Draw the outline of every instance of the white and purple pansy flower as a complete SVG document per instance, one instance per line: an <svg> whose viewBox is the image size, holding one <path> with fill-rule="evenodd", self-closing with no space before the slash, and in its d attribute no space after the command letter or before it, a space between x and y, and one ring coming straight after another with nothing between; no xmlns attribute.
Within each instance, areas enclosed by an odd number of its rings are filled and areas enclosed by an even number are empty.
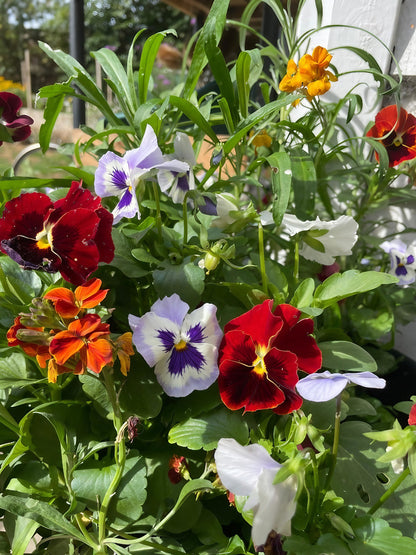
<svg viewBox="0 0 416 555"><path fill-rule="evenodd" d="M299 381L296 385L296 389L303 399L315 402L325 402L338 396L348 385L352 384L370 388L383 389L387 382L382 378L377 377L374 373L367 371L363 372L343 373L332 373L328 371L323 372L309 375Z"/></svg>
<svg viewBox="0 0 416 555"><path fill-rule="evenodd" d="M391 268L389 273L396 276L399 280L398 285L407 285L416 281L416 246L412 244L408 246L402 241L396 238L395 240L383 242L380 246L384 251L390 255Z"/></svg>
<svg viewBox="0 0 416 555"><path fill-rule="evenodd" d="M196 165L196 158L189 138L186 134L178 132L175 137L174 142L174 154L172 158L187 163L189 168L185 171L175 171L168 169L159 169L157 177L161 191L168 194L174 203L182 203L185 197L187 191L195 189L195 180L192 168Z"/></svg>
<svg viewBox="0 0 416 555"><path fill-rule="evenodd" d="M217 362L219 345L223 335L222 331L217 322L215 305L207 303L189 313L189 305L180 299L176 293L155 302L150 311L141 317L129 315L129 323L133 333L133 342L140 353L150 367L154 367L156 378L167 395L174 397L183 397L195 390L204 390L214 383L219 373Z"/></svg>
<svg viewBox="0 0 416 555"><path fill-rule="evenodd" d="M136 194L136 189L140 181L154 176L158 170L167 170L173 172L183 173L189 171L189 163L173 159L163 155L158 145L156 134L151 126L147 125L141 144L138 148L128 151L122 156L109 151L100 158L96 172L94 185L96 194L101 197L115 196L121 198L113 212L114 224L124 217L131 218L137 215L140 219L140 212Z"/></svg>

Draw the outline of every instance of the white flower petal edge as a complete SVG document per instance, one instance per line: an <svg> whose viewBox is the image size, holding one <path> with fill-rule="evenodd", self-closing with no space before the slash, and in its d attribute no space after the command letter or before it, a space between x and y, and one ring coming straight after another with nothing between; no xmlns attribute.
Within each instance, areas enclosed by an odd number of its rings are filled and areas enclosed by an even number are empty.
<svg viewBox="0 0 416 555"><path fill-rule="evenodd" d="M291 521L296 509L295 497L297 486L296 476L292 476L280 483L273 484L275 476L281 465L270 456L263 446L256 444L242 446L232 438L221 438L214 456L219 477L223 485L235 495L249 496L244 508L246 510L253 510L254 515L252 533L253 542L257 546L265 544L269 534L273 529L277 534L290 535L291 531Z"/></svg>
<svg viewBox="0 0 416 555"><path fill-rule="evenodd" d="M318 374L312 374L301 379L296 385L296 389L303 399L315 402L324 402L332 399L336 397L351 383L365 387L381 389L385 387L386 383L384 379L378 377L371 372L348 373L340 374L333 373L325 371Z"/></svg>
<svg viewBox="0 0 416 555"><path fill-rule="evenodd" d="M335 261L335 256L350 255L352 251L351 250L358 238L357 234L358 226L357 222L350 216L341 216L335 220L329 221L322 221L318 218L314 221L301 221L294 215L286 214L283 219L282 223L290 236L296 235L301 232L305 232L313 230L321 230L327 233L316 238L323 246L326 252L321 252L302 241L299 252L305 258L326 265L332 265Z"/></svg>

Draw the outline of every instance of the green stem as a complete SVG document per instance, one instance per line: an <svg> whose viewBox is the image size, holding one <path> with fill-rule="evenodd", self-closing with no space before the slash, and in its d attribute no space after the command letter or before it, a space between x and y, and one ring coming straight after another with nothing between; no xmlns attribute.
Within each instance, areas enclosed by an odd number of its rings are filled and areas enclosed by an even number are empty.
<svg viewBox="0 0 416 555"><path fill-rule="evenodd" d="M116 466L116 470L113 478L105 494L100 507L98 518L98 538L100 549L97 554L106 553L106 548L104 542L106 534L106 520L107 514L111 500L119 485L124 471L126 456L126 450L125 446L124 433L119 433L123 425L122 418L114 386L112 371L108 368L104 368L102 373L107 392L113 409L113 418L114 426L117 432L117 436L114 449L114 455Z"/></svg>
<svg viewBox="0 0 416 555"><path fill-rule="evenodd" d="M186 193L183 202L183 245L186 245L187 241L188 230L188 226L187 199L187 195Z"/></svg>
<svg viewBox="0 0 416 555"><path fill-rule="evenodd" d="M409 467L407 467L390 487L368 511L368 514L374 514L390 497L410 473Z"/></svg>
<svg viewBox="0 0 416 555"><path fill-rule="evenodd" d="M161 217L160 204L159 191L157 183L153 183L153 189L154 197L156 205L156 225L160 239L162 238L162 226Z"/></svg>
<svg viewBox="0 0 416 555"><path fill-rule="evenodd" d="M339 441L340 429L341 403L341 394L339 394L337 398L336 404L336 408L334 428L333 446L332 447L330 468L328 473L325 486L325 490L329 489L336 464Z"/></svg>
<svg viewBox="0 0 416 555"><path fill-rule="evenodd" d="M265 260L264 245L264 241L263 226L259 221L258 228L258 238L259 250L260 264L260 268L262 283L262 289L267 296L268 290L268 280L266 272Z"/></svg>
<svg viewBox="0 0 416 555"><path fill-rule="evenodd" d="M294 255L294 261L293 272L294 276L295 284L298 282L299 278L299 240L298 236L295 236Z"/></svg>

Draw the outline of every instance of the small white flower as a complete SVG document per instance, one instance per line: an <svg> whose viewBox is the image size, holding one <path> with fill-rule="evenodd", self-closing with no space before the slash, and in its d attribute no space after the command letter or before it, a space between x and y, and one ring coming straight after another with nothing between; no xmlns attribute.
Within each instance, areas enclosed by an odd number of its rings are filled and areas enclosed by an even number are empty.
<svg viewBox="0 0 416 555"><path fill-rule="evenodd" d="M282 224L286 229L289 235L292 236L302 233L302 238L299 253L305 258L326 265L334 264L336 256L351 255L351 250L357 240L357 233L358 225L352 217L348 216L341 216L335 220L329 221L322 221L318 218L313 221L303 221L298 219L295 215L285 214Z"/></svg>
<svg viewBox="0 0 416 555"><path fill-rule="evenodd" d="M412 244L408 246L399 239L395 239L395 240L383 242L380 246L384 251L390 255L391 268L389 272L399 278L398 285L407 285L416 281L416 246Z"/></svg>
<svg viewBox="0 0 416 555"><path fill-rule="evenodd" d="M392 469L395 474L400 474L403 472L404 468L404 459L405 458L401 457L400 458L394 459L390 461L391 463ZM386 453L387 453L393 449L393 445L387 445L386 449Z"/></svg>
<svg viewBox="0 0 416 555"><path fill-rule="evenodd" d="M296 384L296 388L299 394L306 400L317 402L324 402L336 397L350 384L360 385L364 387L381 389L385 387L386 383L384 379L377 377L373 372L358 372L341 374L325 371L320 373L311 374L302 379Z"/></svg>
<svg viewBox="0 0 416 555"><path fill-rule="evenodd" d="M195 189L195 180L192 168L196 165L196 158L188 135L178 132L175 137L174 142L174 155L169 158L187 163L188 167L185 171L180 172L167 169L162 169L158 172L157 177L161 191L167 193L171 198L174 203L182 203L187 191Z"/></svg>
<svg viewBox="0 0 416 555"><path fill-rule="evenodd" d="M277 533L287 536L291 535L291 521L296 509L295 497L297 486L296 476L291 476L282 482L274 484L273 482L277 472L281 467L268 453L264 447L258 444L242 446L232 438L221 438L215 453L215 460L218 474L223 485L236 496L249 496L244 506L244 511L253 510L252 540L256 547L265 544L269 533L273 530Z"/></svg>
<svg viewBox="0 0 416 555"><path fill-rule="evenodd" d="M231 194L225 193L220 193L215 196L217 217L212 221L211 226L216 227L222 229L230 225L236 221L236 218L230 213L240 210L237 201Z"/></svg>

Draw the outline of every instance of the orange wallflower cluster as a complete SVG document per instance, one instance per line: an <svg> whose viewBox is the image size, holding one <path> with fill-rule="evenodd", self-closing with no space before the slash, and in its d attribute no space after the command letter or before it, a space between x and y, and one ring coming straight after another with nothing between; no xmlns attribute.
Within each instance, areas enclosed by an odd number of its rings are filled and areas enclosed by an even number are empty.
<svg viewBox="0 0 416 555"><path fill-rule="evenodd" d="M119 358L121 372L126 376L130 368L130 356L134 354L132 346L132 334L128 332L113 340L110 336L109 324L102 322L98 314L88 313L87 309L97 307L107 294L108 290L101 290L101 280L94 278L72 291L63 287L52 289L41 299L34 299L30 313L18 316L7 333L8 346L20 345L26 354L35 358L41 368L48 368L48 381L55 383L59 374L67 373L83 374L87 369L99 374L105 366L114 364L115 356Z"/></svg>
<svg viewBox="0 0 416 555"><path fill-rule="evenodd" d="M287 72L281 81L279 85L280 90L287 92L299 91L304 93L307 99L311 101L313 97L326 93L331 88L331 82L337 81L337 77L332 72L327 69L333 56L324 48L318 45L313 51L312 55L306 54L300 58L297 65L292 58L290 59L287 66ZM294 104L296 105L299 101L298 99Z"/></svg>

